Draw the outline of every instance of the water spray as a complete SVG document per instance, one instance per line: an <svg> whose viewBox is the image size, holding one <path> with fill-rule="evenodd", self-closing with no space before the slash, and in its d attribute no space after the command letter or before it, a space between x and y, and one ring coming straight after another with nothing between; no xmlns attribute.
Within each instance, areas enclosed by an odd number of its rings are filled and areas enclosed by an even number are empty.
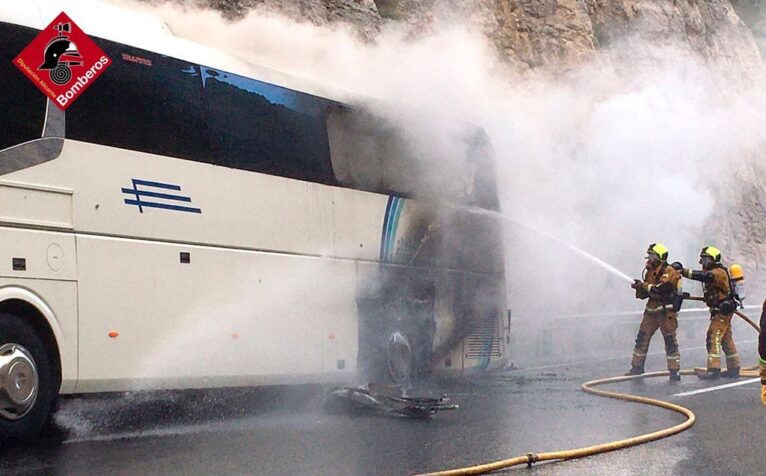
<svg viewBox="0 0 766 476"><path fill-rule="evenodd" d="M500 218L509 223L517 225L527 229L537 234L556 242L610 273L618 277L627 282L632 284L634 280L620 270L601 259L574 245L562 239L545 232L533 226L508 217L498 212L485 210L475 207L468 207L473 212L483 214L490 214Z"/></svg>
<svg viewBox="0 0 766 476"><path fill-rule="evenodd" d="M632 284L634 280L624 273L615 267L607 263L601 259L570 243L557 237L544 232L530 225L505 217L504 218L508 221L528 229L540 235L552 240L573 251L584 258L625 281Z"/></svg>

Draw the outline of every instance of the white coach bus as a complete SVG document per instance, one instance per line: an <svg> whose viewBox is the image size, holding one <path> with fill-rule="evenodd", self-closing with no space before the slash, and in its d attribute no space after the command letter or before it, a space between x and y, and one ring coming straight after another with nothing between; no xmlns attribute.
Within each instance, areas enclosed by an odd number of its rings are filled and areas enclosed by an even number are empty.
<svg viewBox="0 0 766 476"><path fill-rule="evenodd" d="M327 382L381 379L397 382L431 374L463 374L504 365L509 341L500 224L489 211L498 209L487 146L479 133L470 138L472 175L449 198L421 192L404 183L418 162L398 153L396 133L345 101L285 75L244 63L171 36L149 50L140 48L141 33L135 32L137 46L107 39L109 29L70 15L114 62L64 114L15 68L11 61L50 21L29 8L16 18L0 18L0 298L0 438L29 438L36 434L53 411L59 394Z"/></svg>

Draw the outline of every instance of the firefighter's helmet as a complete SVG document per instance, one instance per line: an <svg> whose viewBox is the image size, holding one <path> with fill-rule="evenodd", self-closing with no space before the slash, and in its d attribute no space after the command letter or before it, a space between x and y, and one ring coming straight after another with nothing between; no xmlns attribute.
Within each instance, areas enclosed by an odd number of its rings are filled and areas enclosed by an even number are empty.
<svg viewBox="0 0 766 476"><path fill-rule="evenodd" d="M712 258L715 263L721 263L721 251L716 248L712 246L707 246L702 249L700 253L700 257L708 257Z"/></svg>
<svg viewBox="0 0 766 476"><path fill-rule="evenodd" d="M663 245L659 243L650 244L647 250L647 255L654 254L658 257L660 261L666 261L669 253L667 248Z"/></svg>

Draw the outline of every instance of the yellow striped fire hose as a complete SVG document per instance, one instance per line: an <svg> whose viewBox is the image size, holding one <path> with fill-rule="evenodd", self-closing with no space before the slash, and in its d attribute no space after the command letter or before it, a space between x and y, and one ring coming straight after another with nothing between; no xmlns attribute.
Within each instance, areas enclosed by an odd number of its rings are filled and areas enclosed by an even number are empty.
<svg viewBox="0 0 766 476"><path fill-rule="evenodd" d="M662 371L632 376L619 376L588 381L582 384L581 388L584 392L600 396L639 403L667 409L682 414L687 418L684 422L665 429L625 439L608 442L597 445L566 450L540 453L530 453L504 460L471 466L422 474L417 476L458 476L483 474L515 466L526 465L530 467L535 463L547 461L556 461L576 459L627 448L668 437L684 431L693 425L696 419L694 413L686 407L658 399L624 393L596 389L597 386L631 380L669 376L669 371ZM741 375L745 377L759 377L758 367L749 367L741 370ZM760 327L741 312L734 312L760 332ZM680 371L681 375L695 375L700 369ZM702 300L692 296L691 300Z"/></svg>

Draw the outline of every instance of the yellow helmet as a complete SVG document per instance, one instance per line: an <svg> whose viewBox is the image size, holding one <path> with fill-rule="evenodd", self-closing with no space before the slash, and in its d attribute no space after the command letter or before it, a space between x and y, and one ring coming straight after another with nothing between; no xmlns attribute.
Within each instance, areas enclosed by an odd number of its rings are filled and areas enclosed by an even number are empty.
<svg viewBox="0 0 766 476"><path fill-rule="evenodd" d="M661 261L666 261L668 257L668 249L663 245L659 243L650 244L647 250L647 254L649 253L653 253L657 255Z"/></svg>
<svg viewBox="0 0 766 476"><path fill-rule="evenodd" d="M706 256L711 258L717 263L721 263L721 254L720 250L712 246L706 246L701 250L700 257L704 257Z"/></svg>

